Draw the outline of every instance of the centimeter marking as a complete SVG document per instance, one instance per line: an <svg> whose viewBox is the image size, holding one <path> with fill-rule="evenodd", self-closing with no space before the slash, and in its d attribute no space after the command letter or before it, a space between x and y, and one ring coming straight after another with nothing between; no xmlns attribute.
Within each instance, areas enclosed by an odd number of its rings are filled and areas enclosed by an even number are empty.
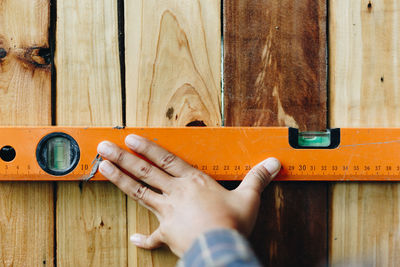
<svg viewBox="0 0 400 267"><path fill-rule="evenodd" d="M378 176L383 177L400 176L400 165L389 165L383 164L379 165L363 164L350 164L346 165L338 164L311 164L299 162L295 165L291 164L284 166L284 174L277 178L277 180L284 180L285 177L303 177L299 180L341 180L341 177L345 180L357 180L357 177L371 177ZM197 169L221 180L241 180L250 170L252 166L248 164L244 165L236 164L232 165L228 164L191 164L193 168ZM30 176L49 176L42 169L37 172L32 172L30 164L22 165L5 164L0 170L0 175L13 177L23 174ZM91 163L80 163L77 167L70 175L77 178L89 174L91 170ZM57 180L58 177L55 177L51 180Z"/></svg>

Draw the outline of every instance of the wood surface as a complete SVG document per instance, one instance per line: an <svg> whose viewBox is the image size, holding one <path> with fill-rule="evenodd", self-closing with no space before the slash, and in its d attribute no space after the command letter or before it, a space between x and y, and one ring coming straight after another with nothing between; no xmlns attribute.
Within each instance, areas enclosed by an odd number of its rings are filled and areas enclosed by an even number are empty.
<svg viewBox="0 0 400 267"><path fill-rule="evenodd" d="M125 2L126 88L126 117L128 126L197 126L201 125L214 126L221 126L220 79L221 36L220 21L220 2L212 0L200 1L178 1L134 0ZM128 248L129 266L174 266L177 258L165 248L151 252L139 249L129 243ZM156 229L158 223L155 217L143 207L139 206L133 200L128 200L128 234L138 233L149 234Z"/></svg>
<svg viewBox="0 0 400 267"><path fill-rule="evenodd" d="M400 71L399 65L400 45L398 35L398 30L400 26L400 4L395 0L358 1L332 0L330 4L330 76L331 114L330 119L332 127L400 127L400 105L399 93ZM400 261L400 189L399 183L336 183L330 189L331 198L330 221L330 263L346 262L363 262L372 266L397 266Z"/></svg>
<svg viewBox="0 0 400 267"><path fill-rule="evenodd" d="M56 51L55 60L57 73L57 125L111 126L122 125L122 110L121 83L119 59L117 1L103 0L87 0L81 1L57 1L57 12ZM57 256L57 266L127 266L126 197L120 190L108 182L93 183L65 182L59 182L57 190L56 217Z"/></svg>
<svg viewBox="0 0 400 267"><path fill-rule="evenodd" d="M281 1L275 0L259 0L229 1L225 0L224 12L224 76L225 100L229 104L225 105L226 125L247 126L276 126L285 125L298 128L302 130L326 130L326 0Z"/></svg>
<svg viewBox="0 0 400 267"><path fill-rule="evenodd" d="M290 126L306 130L317 130L326 129L326 54L327 50L326 37L326 0L278 1L257 0L231 1L225 0L224 5L224 113L226 126ZM316 266L327 262L327 185L323 183L273 183L264 191L258 220L250 241L262 263L267 266Z"/></svg>
<svg viewBox="0 0 400 267"><path fill-rule="evenodd" d="M49 17L49 0L30 0L16 1L1 1L0 8L0 125L49 125L51 121L51 80L48 37ZM54 227L53 188L52 183L7 183L0 183L0 266L52 266L54 254L54 238L53 231Z"/></svg>

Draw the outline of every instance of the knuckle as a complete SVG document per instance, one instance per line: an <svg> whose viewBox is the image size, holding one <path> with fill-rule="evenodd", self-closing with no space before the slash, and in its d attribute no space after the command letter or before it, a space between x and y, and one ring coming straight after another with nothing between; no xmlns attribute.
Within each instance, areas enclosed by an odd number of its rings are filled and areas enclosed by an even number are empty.
<svg viewBox="0 0 400 267"><path fill-rule="evenodd" d="M120 170L114 169L113 173L111 174L111 178L114 180L121 180L123 178L123 174Z"/></svg>
<svg viewBox="0 0 400 267"><path fill-rule="evenodd" d="M255 178L259 179L259 181L263 184L261 185L265 185L267 184L269 179L268 178L269 174L268 176L267 171L262 168L254 168L250 171Z"/></svg>
<svg viewBox="0 0 400 267"><path fill-rule="evenodd" d="M145 248L150 249L153 247L154 243L154 241L152 237L148 237L145 241L144 246L145 244Z"/></svg>
<svg viewBox="0 0 400 267"><path fill-rule="evenodd" d="M169 168L173 165L176 160L176 155L175 155L171 153L166 153L168 154L163 155L160 161L161 163L160 167L164 169L168 169Z"/></svg>
<svg viewBox="0 0 400 267"><path fill-rule="evenodd" d="M115 154L115 162L118 164L122 164L120 163L124 162L125 158L125 153L122 149L118 149Z"/></svg>
<svg viewBox="0 0 400 267"><path fill-rule="evenodd" d="M196 184L204 186L206 183L207 179L205 175L204 174L195 172L191 177L192 182L196 183Z"/></svg>
<svg viewBox="0 0 400 267"><path fill-rule="evenodd" d="M137 200L141 200L145 202L146 202L147 194L147 192L146 194L148 188L145 186L141 184L138 184L136 188L132 191L132 195L131 195L133 199Z"/></svg>
<svg viewBox="0 0 400 267"><path fill-rule="evenodd" d="M160 224L159 229L159 236L161 241L164 242L165 242L167 234L166 234L167 232L164 226L163 228Z"/></svg>
<svg viewBox="0 0 400 267"><path fill-rule="evenodd" d="M138 179L144 180L150 176L151 172L152 172L154 167L150 164L146 164L141 166L138 168Z"/></svg>
<svg viewBox="0 0 400 267"><path fill-rule="evenodd" d="M137 151L142 154L147 154L150 148L150 146L149 142L145 139L144 139L138 144Z"/></svg>

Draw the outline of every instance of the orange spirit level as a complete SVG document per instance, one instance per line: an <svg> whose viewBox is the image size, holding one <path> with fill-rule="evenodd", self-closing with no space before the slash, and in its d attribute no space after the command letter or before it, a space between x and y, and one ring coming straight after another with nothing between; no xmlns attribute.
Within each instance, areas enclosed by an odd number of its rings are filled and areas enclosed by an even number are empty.
<svg viewBox="0 0 400 267"><path fill-rule="evenodd" d="M162 146L191 164L196 168L219 180L241 180L254 165L271 156L277 157L282 163L282 169L276 179L286 181L400 181L400 129L378 128L353 129L349 128L329 130L325 132L307 132L303 133L291 128L244 127L236 128L223 127L217 128L89 128L59 127L1 127L0 132L0 180L16 181L29 180L51 181L82 180L92 177L93 180L105 180L103 176L96 172L97 144L104 140L109 140L126 149L124 142L125 137L132 133L145 137Z"/></svg>

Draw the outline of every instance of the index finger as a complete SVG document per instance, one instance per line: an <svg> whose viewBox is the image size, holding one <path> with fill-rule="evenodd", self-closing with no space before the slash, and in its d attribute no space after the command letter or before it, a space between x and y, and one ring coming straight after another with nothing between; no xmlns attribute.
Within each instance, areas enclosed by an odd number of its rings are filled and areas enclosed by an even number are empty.
<svg viewBox="0 0 400 267"><path fill-rule="evenodd" d="M134 151L144 156L171 175L177 177L184 175L187 171L193 171L192 166L175 155L171 153L165 149L147 139L137 135L131 134L126 137L125 142L128 147Z"/></svg>

